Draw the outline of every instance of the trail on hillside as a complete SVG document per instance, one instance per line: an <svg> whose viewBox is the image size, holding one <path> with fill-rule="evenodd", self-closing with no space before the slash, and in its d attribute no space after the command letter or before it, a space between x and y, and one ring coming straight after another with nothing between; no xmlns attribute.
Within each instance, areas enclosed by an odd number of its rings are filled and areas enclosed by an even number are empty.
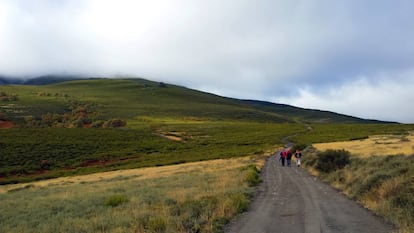
<svg viewBox="0 0 414 233"><path fill-rule="evenodd" d="M226 232L231 233L329 233L349 232L368 233L374 232L378 233L392 232L394 228L390 225L385 223L379 218L353 201L347 199L344 195L339 193L328 185L321 182L302 169L294 166L290 167L282 167L278 160L278 156L275 155L269 158L261 174L263 181L259 187L256 196L251 205L248 212L244 213L226 228Z"/></svg>

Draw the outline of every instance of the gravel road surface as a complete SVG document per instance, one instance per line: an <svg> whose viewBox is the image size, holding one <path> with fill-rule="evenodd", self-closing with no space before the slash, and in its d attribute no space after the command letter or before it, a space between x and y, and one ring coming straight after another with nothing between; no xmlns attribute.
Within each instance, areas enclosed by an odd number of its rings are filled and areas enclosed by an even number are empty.
<svg viewBox="0 0 414 233"><path fill-rule="evenodd" d="M263 180L251 205L248 212L243 214L227 226L226 232L231 233L348 233L384 233L393 231L393 227L387 224L367 210L326 184L322 183L302 169L294 166L290 167L282 167L278 160L278 156L274 155L268 159L261 175Z"/></svg>

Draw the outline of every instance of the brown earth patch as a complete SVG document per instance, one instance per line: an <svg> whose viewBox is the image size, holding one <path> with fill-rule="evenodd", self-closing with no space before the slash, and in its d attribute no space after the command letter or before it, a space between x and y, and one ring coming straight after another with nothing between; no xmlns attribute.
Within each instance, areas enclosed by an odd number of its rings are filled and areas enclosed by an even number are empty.
<svg viewBox="0 0 414 233"><path fill-rule="evenodd" d="M99 166L105 166L107 164L108 160L89 160L84 162L79 166L84 167Z"/></svg>
<svg viewBox="0 0 414 233"><path fill-rule="evenodd" d="M121 162L134 160L139 159L140 156L137 156L133 157L129 157L110 159L105 159L97 160L95 159L86 161L81 164L80 167L104 167L104 166L116 164ZM65 168L69 170L72 169L74 168Z"/></svg>
<svg viewBox="0 0 414 233"><path fill-rule="evenodd" d="M14 123L10 121L8 121L0 120L0 129L9 129L14 127Z"/></svg>

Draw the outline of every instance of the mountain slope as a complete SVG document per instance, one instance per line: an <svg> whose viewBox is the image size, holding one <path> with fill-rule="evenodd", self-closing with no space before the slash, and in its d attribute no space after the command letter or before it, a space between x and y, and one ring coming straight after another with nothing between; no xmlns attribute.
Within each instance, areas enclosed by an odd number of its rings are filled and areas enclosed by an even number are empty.
<svg viewBox="0 0 414 233"><path fill-rule="evenodd" d="M387 122L375 120L370 120L336 113L328 111L319 110L313 109L306 109L283 104L280 104L263 101L251 100L243 100L243 102L255 108L271 112L275 112L279 113L287 118L294 119L305 122L322 123L387 123Z"/></svg>
<svg viewBox="0 0 414 233"><path fill-rule="evenodd" d="M379 123L375 121L371 121L324 111L303 109L287 105L270 103L262 101L244 100L223 97L174 85L154 82L142 79L86 79L63 82L54 79L50 81L57 83L39 86L24 85L3 86L4 92L14 93L18 94L18 100L11 104L19 110L6 112L2 108L3 114L13 119L21 119L26 116L40 117L47 113L54 113L63 114L74 110L74 108L87 107L87 111L94 113L101 120L114 118L131 119L141 116L162 117L192 117L216 120L241 120L278 123L287 122L311 122L334 123Z"/></svg>

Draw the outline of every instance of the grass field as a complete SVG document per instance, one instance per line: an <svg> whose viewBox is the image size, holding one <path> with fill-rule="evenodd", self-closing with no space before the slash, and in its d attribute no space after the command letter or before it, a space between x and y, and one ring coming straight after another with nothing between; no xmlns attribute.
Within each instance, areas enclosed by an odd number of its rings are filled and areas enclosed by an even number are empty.
<svg viewBox="0 0 414 233"><path fill-rule="evenodd" d="M231 159L224 159L160 167L118 171L65 178L61 178L24 184L8 185L0 186L0 232L177 232L221 232L222 227L229 219L247 208L252 190L251 186L257 183L256 165L263 164L264 157L256 156Z"/></svg>
<svg viewBox="0 0 414 233"><path fill-rule="evenodd" d="M355 140L365 139L373 135L387 134L400 135L405 135L410 131L414 131L414 124L320 124L314 123L310 124L309 123L308 132L296 135L290 139L296 143L308 144L309 145L317 143L332 142Z"/></svg>
<svg viewBox="0 0 414 233"><path fill-rule="evenodd" d="M0 130L0 153L2 158L0 162L0 183L5 184L64 176L130 168L156 166L222 158L237 157L256 154L261 154L282 145L281 139L287 134L293 134L303 130L303 125L297 124L273 124L248 122L204 121L146 118L145 122L140 119L131 122L128 129L87 129L29 128ZM179 135L180 141L168 139L172 135Z"/></svg>
<svg viewBox="0 0 414 233"><path fill-rule="evenodd" d="M348 151L355 155L357 155L360 157L365 157L387 155L397 155L401 154L406 155L414 155L414 133L412 132L407 135L379 135L369 136L369 138L365 139L349 141L336 142L324 143L317 143L313 145L316 149L322 151L330 149L337 150L343 149Z"/></svg>

